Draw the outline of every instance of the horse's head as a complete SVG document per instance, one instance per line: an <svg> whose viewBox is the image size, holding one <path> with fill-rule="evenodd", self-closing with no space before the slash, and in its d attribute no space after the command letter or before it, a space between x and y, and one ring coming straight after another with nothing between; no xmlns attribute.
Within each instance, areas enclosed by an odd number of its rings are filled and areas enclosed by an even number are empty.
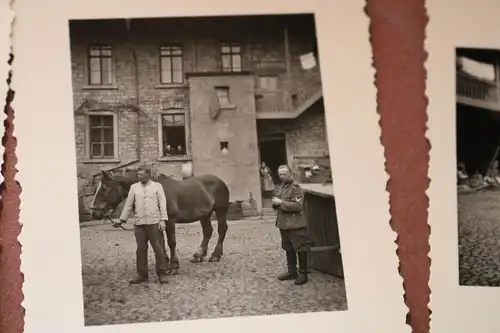
<svg viewBox="0 0 500 333"><path fill-rule="evenodd" d="M116 208L127 196L130 184L122 179L115 179L105 171L101 171L101 178L95 193L93 199L90 209L91 209L91 215L93 219L102 219L102 218L110 215Z"/></svg>

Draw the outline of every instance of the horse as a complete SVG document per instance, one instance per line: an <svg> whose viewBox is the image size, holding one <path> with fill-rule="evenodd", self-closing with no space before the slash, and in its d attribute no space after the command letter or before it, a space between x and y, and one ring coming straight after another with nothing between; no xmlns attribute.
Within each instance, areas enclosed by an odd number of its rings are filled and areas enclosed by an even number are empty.
<svg viewBox="0 0 500 333"><path fill-rule="evenodd" d="M166 257L169 262L169 272L176 272L179 268L179 260L176 253L176 239L175 224L186 224L200 221L203 237L198 249L194 253L190 261L195 264L203 261L207 255L209 242L212 236L213 230L211 219L212 213L216 214L218 230L218 240L208 262L219 262L223 254L223 244L228 229L227 218L230 202L229 188L222 179L214 175L208 174L195 176L179 181L161 173L155 180L161 184L164 190L167 202L168 221L166 225L167 242L171 253L171 258ZM100 219L108 217L114 212L119 204L125 200L132 184L137 182L136 175L123 176L119 175L111 175L105 171L101 171L101 177L90 208L93 219Z"/></svg>

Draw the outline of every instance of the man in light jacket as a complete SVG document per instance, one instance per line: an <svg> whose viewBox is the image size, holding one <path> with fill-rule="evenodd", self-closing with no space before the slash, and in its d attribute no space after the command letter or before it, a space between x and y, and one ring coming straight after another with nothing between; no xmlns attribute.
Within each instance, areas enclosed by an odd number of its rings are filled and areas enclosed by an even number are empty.
<svg viewBox="0 0 500 333"><path fill-rule="evenodd" d="M150 243L155 255L156 265L156 272L158 277L158 281L162 284L167 283L166 277L167 267L167 260L165 247L164 232L168 218L167 211L167 203L165 193L161 184L151 180L151 171L146 167L140 167L138 171L139 182L132 185L125 203L120 219L120 224L126 222L133 208L135 208L136 217L135 228L135 236L137 244L136 261L137 276L129 282L133 285L148 281L148 242Z"/></svg>

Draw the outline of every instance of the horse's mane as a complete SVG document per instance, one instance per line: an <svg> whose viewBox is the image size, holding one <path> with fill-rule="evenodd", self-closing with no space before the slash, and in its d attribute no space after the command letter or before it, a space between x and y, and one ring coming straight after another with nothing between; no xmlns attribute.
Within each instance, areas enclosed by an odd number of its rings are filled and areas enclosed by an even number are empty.
<svg viewBox="0 0 500 333"><path fill-rule="evenodd" d="M125 175L120 174L112 175L112 179L116 182L125 184L129 184L138 181L137 174L135 171L133 174L129 174ZM161 179L166 179L176 181L173 177L172 175L167 175L163 173L159 173L159 175L155 177L152 177L152 180L157 181Z"/></svg>
<svg viewBox="0 0 500 333"><path fill-rule="evenodd" d="M162 173L160 173L156 178L157 182L158 181L162 179L166 179L176 181L173 177L172 175L166 175Z"/></svg>
<svg viewBox="0 0 500 333"><path fill-rule="evenodd" d="M123 175L117 174L111 176L114 182L124 185L128 185L129 186L136 181L137 181L137 176L135 175Z"/></svg>

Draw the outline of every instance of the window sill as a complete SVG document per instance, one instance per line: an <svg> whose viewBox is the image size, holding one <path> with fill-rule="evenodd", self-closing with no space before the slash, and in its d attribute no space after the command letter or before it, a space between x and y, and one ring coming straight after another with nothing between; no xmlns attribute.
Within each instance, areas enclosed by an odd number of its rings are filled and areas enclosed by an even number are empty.
<svg viewBox="0 0 500 333"><path fill-rule="evenodd" d="M158 157L157 161L160 162L187 162L192 160L191 156L184 156L180 155L182 156L162 156Z"/></svg>
<svg viewBox="0 0 500 333"><path fill-rule="evenodd" d="M235 110L237 108L236 105L232 104L225 104L227 105L222 105L220 106L220 110Z"/></svg>
<svg viewBox="0 0 500 333"><path fill-rule="evenodd" d="M185 83L181 83L183 84L157 84L153 87L156 89L175 89L184 88L188 88L188 85Z"/></svg>
<svg viewBox="0 0 500 333"><path fill-rule="evenodd" d="M84 85L82 89L85 90L118 90L118 85L116 84L111 84L109 85Z"/></svg>
<svg viewBox="0 0 500 333"><path fill-rule="evenodd" d="M275 88L277 89L267 88L256 88L255 90L254 88L255 94L258 97L264 97L264 95L269 94L276 94L280 92L282 90Z"/></svg>
<svg viewBox="0 0 500 333"><path fill-rule="evenodd" d="M83 163L86 164L101 164L116 163L120 163L120 160L118 159L87 159L89 158L85 159Z"/></svg>
<svg viewBox="0 0 500 333"><path fill-rule="evenodd" d="M191 156L162 156L158 158L157 161L162 162L177 162L186 161L190 161L192 160Z"/></svg>

